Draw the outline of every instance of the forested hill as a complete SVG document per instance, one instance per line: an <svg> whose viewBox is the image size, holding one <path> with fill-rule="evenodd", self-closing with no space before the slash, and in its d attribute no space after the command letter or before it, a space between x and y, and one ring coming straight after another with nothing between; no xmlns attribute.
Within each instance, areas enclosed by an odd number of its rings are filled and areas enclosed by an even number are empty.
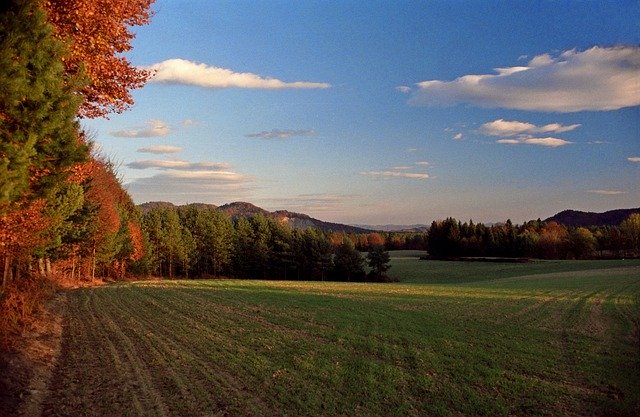
<svg viewBox="0 0 640 417"><path fill-rule="evenodd" d="M249 217L253 215L260 214L275 219L296 229L316 228L325 232L366 233L370 233L372 230L359 227L336 223L327 222L313 218L305 214L298 213L282 210L271 212L247 202L234 202L217 207L211 204L194 203L189 205L204 206L212 208L216 208L230 216L233 220L242 217ZM181 207L169 202L148 202L139 205L140 209L144 212L159 208L176 208Z"/></svg>
<svg viewBox="0 0 640 417"><path fill-rule="evenodd" d="M582 226L586 227L591 226L616 226L629 217L632 213L640 213L640 208L633 208L631 209L619 209L608 211L601 213L585 212L573 210L565 210L545 220L547 222L552 221L569 226Z"/></svg>

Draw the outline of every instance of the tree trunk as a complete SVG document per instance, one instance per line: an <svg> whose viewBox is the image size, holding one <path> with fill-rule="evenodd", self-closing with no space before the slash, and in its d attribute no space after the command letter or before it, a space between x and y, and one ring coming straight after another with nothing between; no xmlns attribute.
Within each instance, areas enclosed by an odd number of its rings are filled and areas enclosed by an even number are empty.
<svg viewBox="0 0 640 417"><path fill-rule="evenodd" d="M38 267L39 273L42 277L43 276L45 275L44 260L43 258L38 258Z"/></svg>
<svg viewBox="0 0 640 417"><path fill-rule="evenodd" d="M91 277L92 281L95 280L96 261L96 250L94 245L92 257L91 273Z"/></svg>
<svg viewBox="0 0 640 417"><path fill-rule="evenodd" d="M3 281L2 286L5 287L9 284L11 269L10 271L11 259L10 255L6 255L4 261Z"/></svg>
<svg viewBox="0 0 640 417"><path fill-rule="evenodd" d="M49 258L45 258L45 263L46 275L48 278L51 277L52 273L52 269L51 262Z"/></svg>
<svg viewBox="0 0 640 417"><path fill-rule="evenodd" d="M75 274L76 258L75 256L76 255L72 256L72 263L71 276L71 280L74 281L75 281Z"/></svg>

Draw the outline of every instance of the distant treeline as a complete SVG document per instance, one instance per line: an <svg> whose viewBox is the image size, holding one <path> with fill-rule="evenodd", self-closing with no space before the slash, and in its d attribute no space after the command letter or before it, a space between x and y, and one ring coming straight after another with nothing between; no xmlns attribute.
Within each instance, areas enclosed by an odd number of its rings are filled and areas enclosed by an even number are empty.
<svg viewBox="0 0 640 417"><path fill-rule="evenodd" d="M383 281L388 279L385 273L389 254L384 250L385 238L377 233L362 235L348 235L344 233L326 233L313 228L293 229L275 219L259 214L232 220L230 216L218 209L196 205L175 208L159 207L143 214L142 223L147 249L144 257L134 265L133 273L157 275L167 277L208 277L230 276L242 278L273 279L337 280L354 281L372 280ZM389 245L420 246L425 247L427 241L409 235L403 239L389 239ZM366 275L364 266L367 259L371 272ZM359 250L370 251L365 260Z"/></svg>
<svg viewBox="0 0 640 417"><path fill-rule="evenodd" d="M173 277L216 277L221 276L245 278L280 279L385 280L384 270L376 270L382 275L365 277L364 267L365 260L360 253L367 252L370 266L376 269L370 258L380 255L379 251L406 249L425 250L434 258L467 257L530 257L548 259L579 259L601 257L637 256L640 231L640 215L633 215L619 226L593 227L566 227L555 222L531 221L518 226L509 222L488 226L470 221L464 223L452 218L433 222L428 232L375 232L360 234L350 234L338 232L324 232L314 228L294 229L276 219L259 214L232 220L230 216L216 208L189 205L175 208L159 207L146 212L142 218L142 227L145 237L145 256L133 265L133 273Z"/></svg>
<svg viewBox="0 0 640 417"><path fill-rule="evenodd" d="M640 214L632 214L618 226L568 227L555 222L544 222L540 220L530 221L520 225L514 225L509 220L503 224L488 226L479 223L475 225L472 221L463 223L453 218L449 218L443 221L434 221L429 229L427 250L432 257L440 258L457 257L526 257L548 259L579 259L637 257L640 253Z"/></svg>

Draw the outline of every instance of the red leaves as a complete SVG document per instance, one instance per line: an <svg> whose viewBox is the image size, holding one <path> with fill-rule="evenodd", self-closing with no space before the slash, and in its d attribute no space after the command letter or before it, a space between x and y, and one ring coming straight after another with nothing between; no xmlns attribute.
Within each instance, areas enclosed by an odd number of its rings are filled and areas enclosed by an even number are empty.
<svg viewBox="0 0 640 417"><path fill-rule="evenodd" d="M131 49L131 41L135 36L128 27L148 24L151 16L150 7L154 0L47 0L44 4L49 15L49 19L56 29L56 35L69 44L71 56L65 61L68 74L76 74L83 69L89 80L89 85L82 90L85 100L79 112L79 116L90 118L102 117L111 112L121 113L134 103L129 90L142 87L151 74L135 67L125 58L118 55Z"/></svg>

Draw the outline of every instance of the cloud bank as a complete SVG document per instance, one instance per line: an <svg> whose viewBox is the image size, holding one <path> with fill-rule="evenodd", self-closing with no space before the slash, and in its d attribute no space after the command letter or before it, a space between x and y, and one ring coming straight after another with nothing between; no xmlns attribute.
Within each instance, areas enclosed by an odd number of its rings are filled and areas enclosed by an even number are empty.
<svg viewBox="0 0 640 417"><path fill-rule="evenodd" d="M157 83L188 85L217 89L228 88L259 89L325 89L331 87L329 83L310 82L306 81L286 82L274 78L266 77L251 73L240 73L227 69L181 59L169 59L145 68L155 73L149 81Z"/></svg>
<svg viewBox="0 0 640 417"><path fill-rule="evenodd" d="M306 137L315 136L316 132L313 130L281 130L276 129L272 130L246 134L245 137L249 138L272 139L287 139L293 137Z"/></svg>
<svg viewBox="0 0 640 417"><path fill-rule="evenodd" d="M253 180L252 178L233 171L231 165L225 162L216 163L207 161L193 162L176 159L170 160L146 160L130 162L127 166L133 169L157 169L161 171L150 177L136 179L127 184L127 188L137 201L171 201L176 203L226 201L245 198Z"/></svg>
<svg viewBox="0 0 640 417"><path fill-rule="evenodd" d="M170 134L172 130L168 124L161 120L156 119L150 120L144 126L110 132L110 135L115 137L130 138L164 137Z"/></svg>
<svg viewBox="0 0 640 417"><path fill-rule="evenodd" d="M534 111L561 112L594 111L605 111L640 105L640 46L596 47L584 51L568 50L555 57L548 54L536 56L525 66L502 68L496 68L494 74L466 75L451 81L431 80L417 83L418 90L410 100L411 104L421 106L438 106L465 103L482 107L495 107Z"/></svg>

